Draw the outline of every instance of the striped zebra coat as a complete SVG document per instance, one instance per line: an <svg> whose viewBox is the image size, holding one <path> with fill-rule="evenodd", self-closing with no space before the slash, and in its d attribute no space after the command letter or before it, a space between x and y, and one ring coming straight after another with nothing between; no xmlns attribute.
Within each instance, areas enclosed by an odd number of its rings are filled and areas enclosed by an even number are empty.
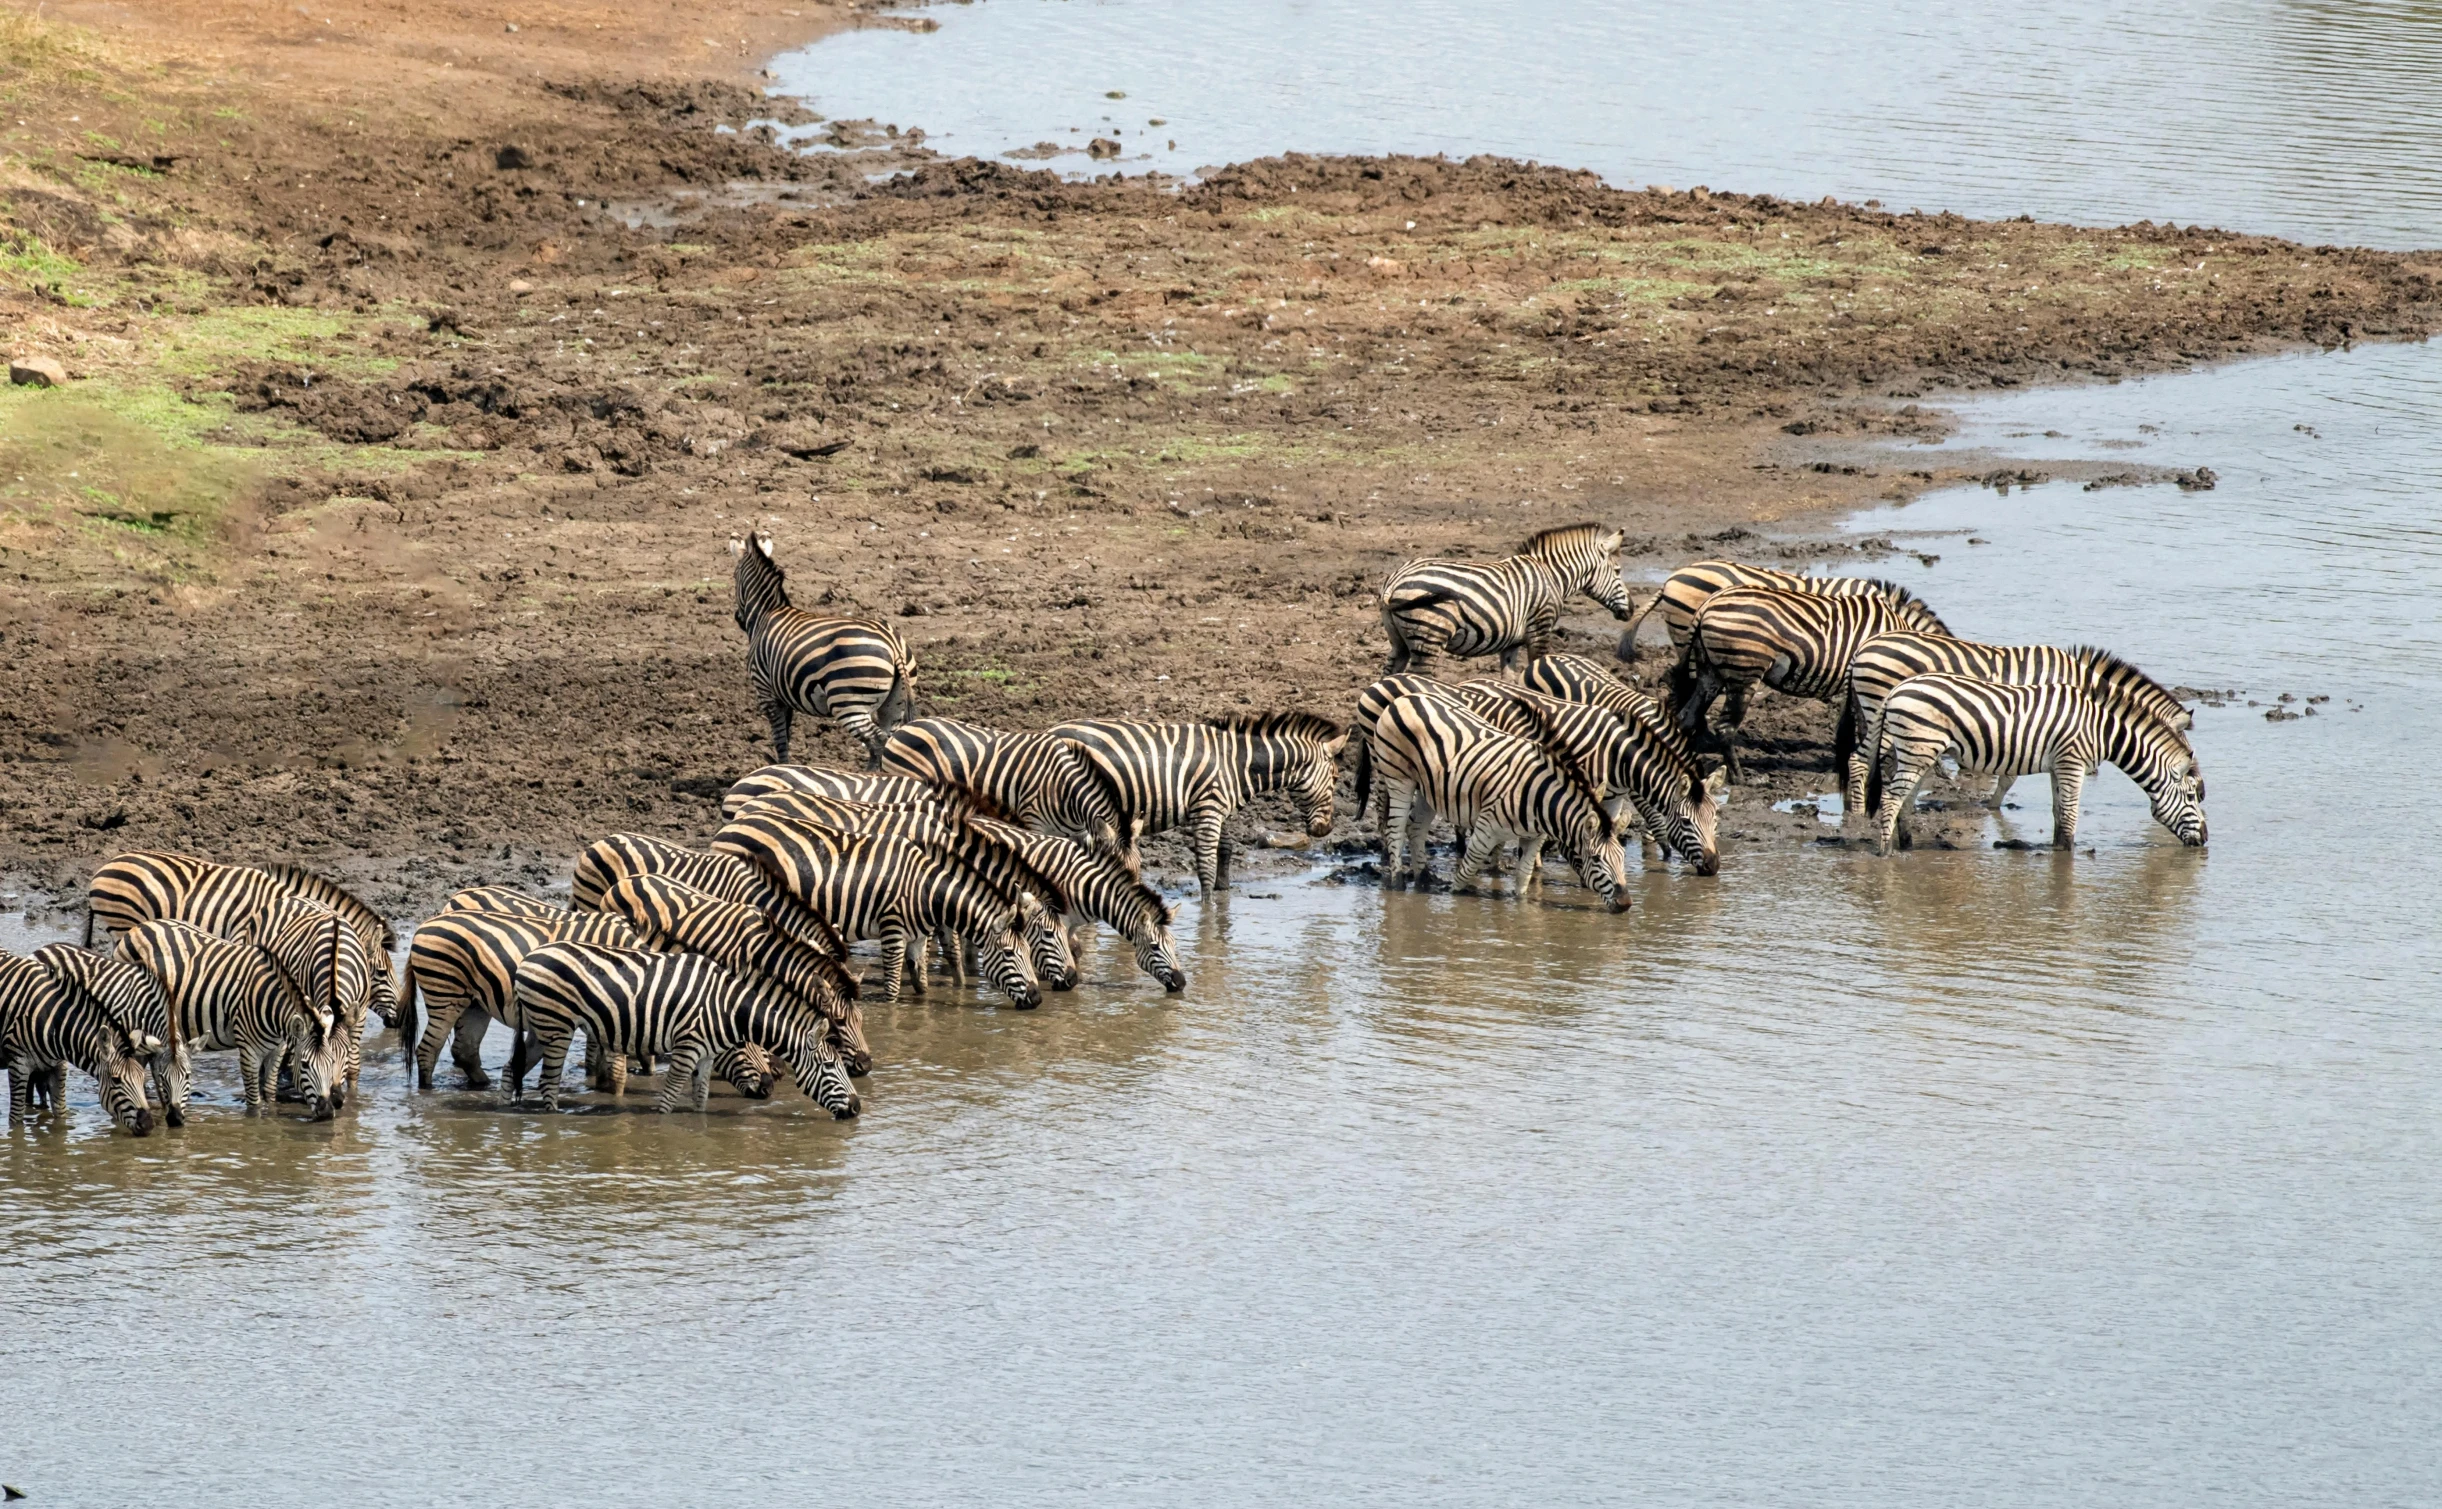
<svg viewBox="0 0 2442 1509"><path fill-rule="evenodd" d="M1787 695L1832 702L1847 697L1849 667L1866 639L1897 630L1948 634L1938 617L1911 596L1897 604L1882 595L1834 597L1762 587L1733 587L1712 595L1696 617L1685 648L1669 677L1673 711L1693 747L1721 752L1734 780L1741 775L1736 749L1728 734L1711 732L1707 717L1714 701L1727 693L1725 720L1733 729L1743 720L1748 691L1759 682Z"/></svg>
<svg viewBox="0 0 2442 1509"><path fill-rule="evenodd" d="M335 912L356 931L369 963L369 1010L386 1027L397 1027L397 1004L390 968L400 940L390 921L352 893L333 882L293 864L275 863L258 867L297 897Z"/></svg>
<svg viewBox="0 0 2442 1509"><path fill-rule="evenodd" d="M1809 576L1722 560L1702 560L1675 571L1621 636L1617 658L1630 663L1637 658L1634 641L1638 628L1653 612L1660 610L1673 654L1682 653L1696 616L1714 594L1736 587L1762 587L1834 597L1882 597L1896 607L1916 600L1909 590L1885 579L1838 576Z"/></svg>
<svg viewBox="0 0 2442 1509"><path fill-rule="evenodd" d="M488 885L463 889L446 898L440 908L441 912L463 911L486 912L544 918L554 918L567 915L570 910L512 887L499 885Z"/></svg>
<svg viewBox="0 0 2442 1509"><path fill-rule="evenodd" d="M1525 668L1521 681L1527 688L1566 701L1584 703L1602 708L1623 721L1640 721L1658 737L1669 741L1682 758L1692 764L1695 758L1682 730L1659 700L1623 683L1599 662L1588 657L1563 653L1542 656Z"/></svg>
<svg viewBox="0 0 2442 1509"><path fill-rule="evenodd" d="M1850 777L1843 814L1863 812L1868 760L1851 758L1857 750L1878 748L1881 710L1891 691L1918 674L1947 673L1999 684L2029 685L2057 683L2077 686L2136 715L2155 719L2185 742L2194 715L2169 690L2129 662L2097 647L1997 646L1943 636L1901 632L1878 635L1863 644L1851 664L1849 691L1836 736L1836 762ZM1999 811L2016 776L1999 776L1986 804Z"/></svg>
<svg viewBox="0 0 2442 1509"><path fill-rule="evenodd" d="M1022 935L1037 982L1054 991L1072 991L1080 979L1070 939L1058 918L1068 905L1055 883L1028 865L1017 848L997 836L976 830L950 809L934 802L887 804L856 802L793 791L769 794L744 804L733 817L761 813L850 833L873 833L901 838L965 865L987 880L1020 909ZM921 957L910 957L910 968L923 969ZM912 945L921 954L923 939ZM953 948L952 963L961 962Z"/></svg>
<svg viewBox="0 0 2442 1509"><path fill-rule="evenodd" d="M1657 736L1641 718L1622 719L1603 707L1550 696L1505 682L1473 679L1457 688L1463 701L1481 718L1506 732L1535 741L1587 779L1615 819L1623 806L1634 806L1642 832L1665 854L1680 857L1705 876L1719 873L1716 798L1723 780L1719 768L1708 780L1678 740ZM1521 854L1529 872L1540 864L1540 842L1530 842Z"/></svg>
<svg viewBox="0 0 2442 1509"><path fill-rule="evenodd" d="M881 621L820 617L790 605L783 573L773 558L771 537L758 534L750 541L735 538L735 619L747 639L750 673L758 706L770 725L777 761L789 760L792 724L798 711L833 719L843 730L867 745L869 763L878 758L881 739L909 716L914 661L897 632Z"/></svg>
<svg viewBox="0 0 2442 1509"><path fill-rule="evenodd" d="M2102 763L2117 765L2147 793L2154 818L2187 846L2203 846L2207 840L2202 781L2184 740L2160 720L2069 684L2003 685L1947 674L1930 674L1905 681L1885 698L1865 801L1878 823L1878 850L1887 853L1921 785L1943 758L1954 758L1962 775L1976 773L2002 777L2048 772L2053 787L2054 845L2064 849L2074 846L2084 782Z"/></svg>
<svg viewBox="0 0 2442 1509"><path fill-rule="evenodd" d="M9 1122L14 1127L34 1115L36 1085L42 1086L53 1112L65 1109L64 1070L70 1064L96 1079L104 1107L115 1123L139 1137L150 1135L155 1121L145 1096L149 1061L167 1047L160 1039L132 1032L118 1023L85 986L31 959L0 954L0 1065L9 1072Z"/></svg>
<svg viewBox="0 0 2442 1509"><path fill-rule="evenodd" d="M1435 812L1448 815L1464 847L1452 884L1464 889L1506 843L1542 838L1558 843L1588 885L1614 914L1628 909L1624 852L1614 826L1588 782L1537 744L1502 732L1454 700L1438 696L1401 696L1385 706L1374 728L1375 761L1387 798L1383 829L1386 880L1396 886L1424 868L1425 841Z"/></svg>
<svg viewBox="0 0 2442 1509"><path fill-rule="evenodd" d="M44 946L32 956L37 963L86 990L116 1024L138 1040L150 1039L163 1045L148 1059L155 1095L160 1103L163 1120L171 1127L183 1126L188 1093L188 1055L178 1014L171 1010L161 982L144 969L119 957L61 942Z"/></svg>
<svg viewBox="0 0 2442 1509"><path fill-rule="evenodd" d="M1600 524L1586 523L1545 530L1526 540L1519 554L1483 565L1430 558L1408 560L1393 573L1380 593L1381 617L1392 648L1385 674L1433 671L1437 659L1499 654L1505 669L1514 665L1521 650L1530 659L1546 653L1563 606L1573 594L1584 593L1620 619L1628 618L1632 601L1614 560L1623 536Z"/></svg>
<svg viewBox="0 0 2442 1509"><path fill-rule="evenodd" d="M346 1083L352 1091L360 1075L363 1030L379 993L394 1021L399 1010L389 987L386 951L378 970L373 963L378 942L368 949L365 927L321 902L313 891L345 893L309 873L283 866L280 873L244 866L222 865L170 852L133 852L119 855L97 870L89 887L88 944L93 920L100 919L113 937L146 920L181 920L233 941L261 940L274 947L293 949L283 960L299 983L315 993L308 1003L335 1016L346 1044ZM292 924L308 910L341 919L346 936L333 952ZM371 910L348 897L353 913L372 918ZM290 940L272 944L274 933Z"/></svg>
<svg viewBox="0 0 2442 1509"><path fill-rule="evenodd" d="M531 1057L523 1040L524 1026L516 1012L514 981L517 964L531 951L559 941L640 950L649 945L624 919L596 913L559 912L550 916L504 911L453 910L438 914L419 927L411 939L401 994L404 1021L414 1023L420 999L425 1020L413 1047L418 1087L429 1091L442 1047L447 1042L469 1089L487 1089L492 1080L481 1064L480 1047L490 1022L497 1020L520 1037L508 1066L510 1096L514 1100Z"/></svg>
<svg viewBox="0 0 2442 1509"><path fill-rule="evenodd" d="M945 718L925 718L902 726L884 742L880 766L885 772L918 778L975 796L993 815L1079 839L1136 870L1126 834L1126 802L1101 768L1072 743L1047 733L1004 732Z"/></svg>
<svg viewBox="0 0 2442 1509"><path fill-rule="evenodd" d="M1169 994L1184 991L1187 982L1171 931L1174 913L1158 892L1124 866L1071 839L978 817L968 820L974 829L1009 844L1035 872L1051 878L1065 900L1073 954L1078 927L1085 920L1101 922L1132 943L1138 967L1161 983Z"/></svg>
<svg viewBox="0 0 2442 1509"><path fill-rule="evenodd" d="M1318 838L1333 827L1338 757L1350 733L1328 720L1301 712L1258 716L1209 719L1199 723L1086 720L1059 724L1048 732L1078 749L1101 773L1101 784L1113 791L1124 821L1130 869L1136 869L1136 842L1141 837L1184 826L1190 829L1201 889L1207 896L1229 885L1230 850L1223 832L1227 819L1256 795L1288 792L1305 808L1307 832Z"/></svg>
<svg viewBox="0 0 2442 1509"><path fill-rule="evenodd" d="M733 818L746 803L764 795L795 793L888 806L931 804L962 818L979 815L1007 819L1010 815L969 792L917 776L854 772L795 764L765 766L735 782L723 798L723 818Z"/></svg>
<svg viewBox="0 0 2442 1509"><path fill-rule="evenodd" d="M707 1108L711 1064L724 1052L751 1042L790 1066L802 1092L840 1120L857 1116L861 1104L821 1017L773 1001L767 993L741 983L708 958L693 954L662 954L557 942L535 950L520 961L515 978L516 1010L537 1038L541 1069L538 1085L546 1110L557 1110L570 1043L579 1029L612 1060L668 1058L670 1067L656 1100L656 1109Z"/></svg>
<svg viewBox="0 0 2442 1509"><path fill-rule="evenodd" d="M345 1101L345 1058L339 1021L310 1002L305 990L277 953L259 944L232 942L188 923L168 920L142 924L121 935L119 957L157 979L179 1026L174 1099L163 1102L184 1114L194 1052L237 1050L241 1083L248 1111L260 1112L276 1106L278 1074L284 1059L295 1066L297 1087L318 1120L330 1117Z"/></svg>
<svg viewBox="0 0 2442 1509"><path fill-rule="evenodd" d="M1022 1010L1040 1006L1040 993L1017 934L1019 911L997 888L961 864L902 839L870 834L850 834L766 814L743 816L724 825L713 840L715 851L739 855L784 881L792 893L834 922L846 938L881 940L882 998L897 999L911 943L943 929L976 941L985 977ZM922 994L925 981L918 974L912 988Z"/></svg>
<svg viewBox="0 0 2442 1509"><path fill-rule="evenodd" d="M852 1077L862 1077L870 1071L872 1059L852 981L838 961L808 947L777 929L759 909L698 892L662 874L626 877L604 895L604 913L623 919L660 949L695 953L711 959L742 982L778 991L785 1003L819 1016L830 1024L835 1044Z"/></svg>
<svg viewBox="0 0 2442 1509"><path fill-rule="evenodd" d="M726 900L757 907L787 934L835 959L845 959L848 945L830 920L811 910L777 878L735 855L702 852L637 835L615 834L587 846L578 856L573 872L571 908L578 911L599 911L601 897L615 881L635 874L664 874L692 888Z"/></svg>

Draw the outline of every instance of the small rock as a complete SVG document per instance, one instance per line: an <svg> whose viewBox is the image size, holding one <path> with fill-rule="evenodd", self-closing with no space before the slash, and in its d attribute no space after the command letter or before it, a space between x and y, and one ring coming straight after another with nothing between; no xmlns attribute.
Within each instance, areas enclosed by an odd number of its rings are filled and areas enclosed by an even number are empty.
<svg viewBox="0 0 2442 1509"><path fill-rule="evenodd" d="M504 31L509 34L514 34L518 33L520 29L518 25L514 23L507 23L504 27Z"/></svg>
<svg viewBox="0 0 2442 1509"><path fill-rule="evenodd" d="M2180 473L2175 478L2176 485L2183 491L2200 491L2213 490L2218 480L2216 473L2209 467L2199 467L2193 471Z"/></svg>
<svg viewBox="0 0 2442 1509"><path fill-rule="evenodd" d="M10 382L16 385L30 385L52 388L65 386L69 379L64 366L55 359L45 356L29 356L12 360L9 369Z"/></svg>
<svg viewBox="0 0 2442 1509"><path fill-rule="evenodd" d="M1106 160L1119 156L1122 150L1120 143L1109 138L1095 137L1089 144L1087 149L1089 157L1099 160Z"/></svg>
<svg viewBox="0 0 2442 1509"><path fill-rule="evenodd" d="M522 297L532 292L534 285L529 281L522 279L512 279L508 285L508 291L514 295Z"/></svg>
<svg viewBox="0 0 2442 1509"><path fill-rule="evenodd" d="M495 168L504 171L530 169L533 165L533 159L530 153L519 145L501 145L495 152Z"/></svg>

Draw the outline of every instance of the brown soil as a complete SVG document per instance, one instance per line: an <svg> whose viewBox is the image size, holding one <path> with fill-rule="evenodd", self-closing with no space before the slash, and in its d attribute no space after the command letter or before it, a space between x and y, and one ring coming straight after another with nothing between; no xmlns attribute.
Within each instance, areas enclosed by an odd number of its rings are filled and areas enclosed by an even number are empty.
<svg viewBox="0 0 2442 1509"><path fill-rule="evenodd" d="M766 758L729 609L727 537L750 524L771 529L801 603L893 616L916 649L921 707L994 723L1298 706L1339 713L1384 653L1369 589L1409 553L1500 554L1537 527L1597 516L1629 529L1631 574L1651 581L1693 554L1804 555L1806 516L1969 477L1835 444L1941 432L1931 392L2118 375L2295 344L2426 333L2436 321L2442 258L2318 248L2175 225L2088 230L1715 194L1613 192L1589 176L1492 161L1273 159L1183 189L932 158L917 137L852 123L829 133L858 151L793 155L757 120L806 120L740 82L768 52L861 18L852 7L362 4L281 7L221 0L51 6L42 25L0 7L0 330L68 365L66 392L0 394L0 626L16 677L0 722L0 865L60 887L123 846L301 858L356 875L402 915L470 876L541 878L587 836L612 828L700 836L724 781ZM1767 781L1734 811L1821 781L1829 720L1764 696L1751 719ZM1573 649L1607 649L1615 631L1598 613L1571 623Z"/></svg>

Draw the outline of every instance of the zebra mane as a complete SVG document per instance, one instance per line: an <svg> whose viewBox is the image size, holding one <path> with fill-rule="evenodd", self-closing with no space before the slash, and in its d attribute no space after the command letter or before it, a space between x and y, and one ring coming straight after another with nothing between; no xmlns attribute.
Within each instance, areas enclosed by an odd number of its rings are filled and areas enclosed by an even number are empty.
<svg viewBox="0 0 2442 1509"><path fill-rule="evenodd" d="M1203 720L1206 726L1220 730L1281 737L1296 741L1326 744L1341 737L1345 731L1339 724L1322 716L1304 712L1278 712L1258 715L1234 715L1213 717Z"/></svg>
<svg viewBox="0 0 2442 1509"><path fill-rule="evenodd" d="M1556 727L1548 710L1532 700L1521 698L1514 703L1527 709L1537 725L1539 742L1574 790L1587 801L1596 815L1602 836L1607 840L1616 836L1612 819L1604 807L1593 783L1581 765L1574 750L1565 746L1556 736Z"/></svg>
<svg viewBox="0 0 2442 1509"><path fill-rule="evenodd" d="M1610 531L1601 522L1589 521L1545 529L1529 537L1520 548L1519 554L1549 558L1562 554L1572 547L1597 541Z"/></svg>
<svg viewBox="0 0 2442 1509"><path fill-rule="evenodd" d="M2111 650L2096 645L2077 645L2068 650L2072 658L2090 666L2107 678L2128 680L2154 689L2166 699L2175 703L2179 700L2154 677Z"/></svg>
<svg viewBox="0 0 2442 1509"><path fill-rule="evenodd" d="M322 905L346 918L352 912L359 912L371 918L381 928L383 946L395 949L397 941L395 929L389 921L360 899L335 882L291 862L275 862L258 866L262 871L287 886L296 894Z"/></svg>

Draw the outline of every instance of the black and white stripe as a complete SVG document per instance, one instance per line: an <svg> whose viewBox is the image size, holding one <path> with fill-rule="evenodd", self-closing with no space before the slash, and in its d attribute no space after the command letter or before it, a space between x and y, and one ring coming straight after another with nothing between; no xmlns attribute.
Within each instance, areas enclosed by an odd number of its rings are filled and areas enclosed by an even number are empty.
<svg viewBox="0 0 2442 1509"><path fill-rule="evenodd" d="M1603 708L1622 720L1641 722L1657 736L1670 742L1681 757L1693 764L1694 756L1680 728L1659 700L1623 682L1598 660L1574 654L1557 653L1540 657L1525 667L1520 681L1528 688L1565 701L1585 703Z"/></svg>
<svg viewBox="0 0 2442 1509"><path fill-rule="evenodd" d="M1521 650L1531 659L1546 652L1563 606L1573 593L1584 593L1620 619L1628 618L1632 600L1615 564L1622 534L1597 523L1585 523L1542 531L1525 542L1520 554L1482 565L1430 558L1410 560L1395 570L1380 593L1381 617L1392 647L1386 673L1430 672L1441 656L1462 658L1499 653L1504 667L1513 666Z"/></svg>
<svg viewBox="0 0 2442 1509"><path fill-rule="evenodd" d="M1625 858L1620 839L1588 780L1534 742L1502 732L1449 696L1411 695L1394 698L1381 712L1372 731L1376 777L1385 791L1383 834L1386 883L1403 884L1412 869L1423 872L1426 835L1436 812L1449 816L1464 849L1452 882L1463 888L1505 844L1543 838L1559 844L1585 882L1614 913L1627 909ZM1521 876L1521 886L1534 884L1536 875Z"/></svg>
<svg viewBox="0 0 2442 1509"><path fill-rule="evenodd" d="M1761 587L1833 597L1881 597L1896 607L1915 598L1906 588L1884 579L1840 576L1809 576L1722 560L1702 560L1675 571L1622 634L1618 657L1624 661L1636 660L1634 638L1644 619L1660 610L1674 655L1683 652L1693 621L1714 594L1736 587Z"/></svg>
<svg viewBox="0 0 2442 1509"><path fill-rule="evenodd" d="M2184 739L2159 720L2070 684L2002 685L1949 674L1931 674L1904 681L1885 698L1865 803L1877 820L1878 848L1887 853L1922 783L1944 758L1954 759L1960 772L2006 778L2048 772L2053 788L2054 844L2064 849L2074 845L2084 780L2104 763L2117 765L2147 793L2155 819L2188 846L2202 846L2208 838L2201 779Z"/></svg>
<svg viewBox="0 0 2442 1509"><path fill-rule="evenodd" d="M880 740L909 715L914 662L905 642L886 624L873 620L821 617L790 605L783 572L772 558L770 536L757 534L751 541L732 539L737 559L735 620L747 637L751 678L758 705L770 724L776 760L788 761L794 716L800 711L833 719L846 733L866 743L869 760L878 758Z"/></svg>
<svg viewBox="0 0 2442 1509"><path fill-rule="evenodd" d="M1471 710L1504 732L1538 741L1556 758L1586 778L1615 820L1623 806L1633 806L1642 831L1663 853L1680 857L1706 876L1719 872L1716 797L1723 771L1708 780L1679 740L1658 735L1641 717L1623 718L1602 706L1558 698L1504 681L1481 679L1462 683L1456 690ZM1530 842L1522 848L1522 862L1531 871L1539 862L1540 842Z"/></svg>
<svg viewBox="0 0 2442 1509"><path fill-rule="evenodd" d="M1200 886L1206 895L1229 886L1230 851L1224 832L1227 819L1257 795L1288 792L1304 807L1308 834L1319 837L1332 831L1338 755L1349 739L1348 731L1323 718L1301 712L1183 722L1084 720L1059 724L1047 732L1077 747L1099 769L1127 824L1126 839L1132 869L1137 839L1183 826L1190 830Z"/></svg>
<svg viewBox="0 0 2442 1509"><path fill-rule="evenodd" d="M664 874L698 891L758 908L788 935L836 959L846 956L846 943L830 920L809 909L776 878L735 855L701 852L639 835L615 834L588 845L577 857L572 876L571 908L578 911L599 911L601 896L620 879L639 874Z"/></svg>
<svg viewBox="0 0 2442 1509"><path fill-rule="evenodd" d="M1065 900L1073 953L1077 928L1084 919L1101 922L1132 943L1138 967L1161 983L1168 993L1184 991L1187 981L1171 931L1173 912L1161 895L1127 867L1066 836L1043 833L981 817L969 818L971 828L1009 844L1034 871L1051 879Z"/></svg>
<svg viewBox="0 0 2442 1509"><path fill-rule="evenodd" d="M148 1058L156 1100L169 1127L183 1126L188 1093L188 1060L179 1016L171 1010L160 981L140 967L120 957L62 942L44 946L33 955L36 962L82 987L132 1039L158 1041L162 1046Z"/></svg>
<svg viewBox="0 0 2442 1509"><path fill-rule="evenodd" d="M579 1030L610 1059L669 1060L656 1109L706 1108L712 1063L725 1049L752 1041L791 1066L803 1093L841 1120L857 1116L861 1104L821 1017L782 1004L737 980L709 958L689 953L653 953L566 942L535 949L519 963L515 978L516 1010L536 1039L540 1065L539 1089L546 1109L556 1110L571 1042Z"/></svg>
<svg viewBox="0 0 2442 1509"><path fill-rule="evenodd" d="M33 959L0 954L0 1065L9 1073L9 1121L13 1127L34 1115L36 1087L41 1086L53 1112L64 1109L64 1070L70 1064L96 1079L104 1107L115 1123L139 1137L149 1135L155 1122L145 1096L149 1060L167 1047L160 1039L132 1033L114 1019L83 985Z"/></svg>
<svg viewBox="0 0 2442 1509"><path fill-rule="evenodd" d="M184 1114L193 1053L236 1049L244 1098L250 1112L271 1109L276 1103L279 1072L285 1058L295 1073L297 1091L321 1120L345 1102L345 1059L340 1023L325 1009L312 1004L305 988L276 952L261 944L232 942L187 922L164 920L141 924L120 935L119 957L156 978L179 1025L178 1072L165 1106Z"/></svg>
<svg viewBox="0 0 2442 1509"><path fill-rule="evenodd" d="M484 1089L492 1082L481 1062L480 1047L490 1023L496 1019L518 1036L508 1067L512 1099L531 1059L517 1012L513 987L517 964L532 950L560 941L639 950L650 946L625 919L599 913L555 911L551 914L460 909L442 912L420 926L411 939L401 997L406 1020L414 1022L420 1000L425 1021L413 1048L418 1087L429 1091L442 1046L447 1042L469 1088Z"/></svg>
<svg viewBox="0 0 2442 1509"><path fill-rule="evenodd" d="M899 728L883 743L881 770L917 778L974 796L988 812L1041 830L1072 836L1135 868L1127 848L1124 804L1102 770L1071 743L1047 733L999 731L946 718L924 718Z"/></svg>

